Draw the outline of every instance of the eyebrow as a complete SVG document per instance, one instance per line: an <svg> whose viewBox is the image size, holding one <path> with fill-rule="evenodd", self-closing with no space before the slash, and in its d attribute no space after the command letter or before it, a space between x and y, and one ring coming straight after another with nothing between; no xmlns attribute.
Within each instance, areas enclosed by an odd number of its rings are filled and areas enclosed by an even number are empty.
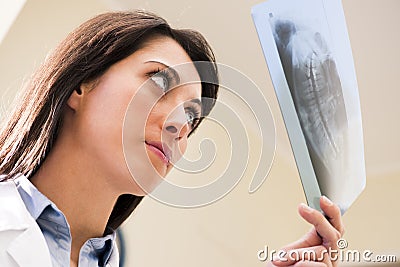
<svg viewBox="0 0 400 267"><path fill-rule="evenodd" d="M200 106L202 106L201 100L199 99L193 99L189 101L197 104Z"/></svg>

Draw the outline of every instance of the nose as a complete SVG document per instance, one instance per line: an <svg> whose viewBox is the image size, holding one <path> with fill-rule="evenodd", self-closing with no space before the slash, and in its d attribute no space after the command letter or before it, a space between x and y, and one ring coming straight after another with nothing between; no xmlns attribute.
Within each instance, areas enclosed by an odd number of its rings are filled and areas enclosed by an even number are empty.
<svg viewBox="0 0 400 267"><path fill-rule="evenodd" d="M165 122L163 130L164 134L173 138L174 140L178 141L184 137L189 133L189 124L188 126L185 110L183 106L178 106L180 107L175 108L173 112L169 114Z"/></svg>

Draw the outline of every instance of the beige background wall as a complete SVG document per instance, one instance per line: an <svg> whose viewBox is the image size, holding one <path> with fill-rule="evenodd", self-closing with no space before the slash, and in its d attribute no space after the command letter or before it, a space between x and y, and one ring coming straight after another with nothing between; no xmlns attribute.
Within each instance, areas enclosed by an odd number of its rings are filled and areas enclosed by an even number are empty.
<svg viewBox="0 0 400 267"><path fill-rule="evenodd" d="M247 191L254 165L252 162L246 175L235 189L223 199L211 205L197 209L179 209L166 206L148 198L143 202L123 228L128 246L127 266L262 266L255 254L266 245L271 249L277 249L301 236L310 227L298 217L296 210L298 204L305 201L295 164L275 96L250 15L250 7L261 1L249 0L244 1L178 0L169 1L155 0L118 1L112 0L60 1L28 0L0 46L0 86L3 108L7 107L24 79L44 58L47 52L71 30L86 19L100 12L114 8L143 8L159 13L177 27L195 28L203 33L214 48L219 62L233 66L248 75L263 91L268 100L276 122L277 144L275 160L268 178L259 191L251 195ZM400 53L400 15L400 0L343 0L359 84L364 130L367 174L367 187L344 217L346 228L345 236L351 249L371 249L377 254L396 254L400 262L400 210L399 206L400 181L400 126L399 122L400 108L400 89L398 84ZM193 141L189 153L197 151L197 140L213 131L213 127L204 127ZM176 172L171 174L176 181L188 179L183 175ZM254 145L258 142L254 136ZM217 156L225 153L221 150Z"/></svg>

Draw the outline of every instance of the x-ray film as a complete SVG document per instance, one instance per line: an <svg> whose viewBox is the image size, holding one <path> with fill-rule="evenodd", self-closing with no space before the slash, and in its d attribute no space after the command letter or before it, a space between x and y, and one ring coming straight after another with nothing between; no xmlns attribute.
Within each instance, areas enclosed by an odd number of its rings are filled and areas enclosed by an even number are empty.
<svg viewBox="0 0 400 267"><path fill-rule="evenodd" d="M319 196L325 195L340 206L343 214L364 189L366 181L361 114L358 89L352 54L342 6L340 0L271 0L252 7L252 14L284 120L291 144L307 201L311 207L319 209Z"/></svg>

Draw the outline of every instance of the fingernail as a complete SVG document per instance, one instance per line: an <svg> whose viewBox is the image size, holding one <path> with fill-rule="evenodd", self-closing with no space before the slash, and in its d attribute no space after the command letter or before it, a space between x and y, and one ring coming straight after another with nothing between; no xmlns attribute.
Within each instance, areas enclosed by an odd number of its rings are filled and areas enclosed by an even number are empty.
<svg viewBox="0 0 400 267"><path fill-rule="evenodd" d="M310 213L312 212L312 209L307 205L303 203L301 203L302 208L305 212Z"/></svg>
<svg viewBox="0 0 400 267"><path fill-rule="evenodd" d="M333 205L333 202L325 196L322 196L323 200L326 204L330 206Z"/></svg>

